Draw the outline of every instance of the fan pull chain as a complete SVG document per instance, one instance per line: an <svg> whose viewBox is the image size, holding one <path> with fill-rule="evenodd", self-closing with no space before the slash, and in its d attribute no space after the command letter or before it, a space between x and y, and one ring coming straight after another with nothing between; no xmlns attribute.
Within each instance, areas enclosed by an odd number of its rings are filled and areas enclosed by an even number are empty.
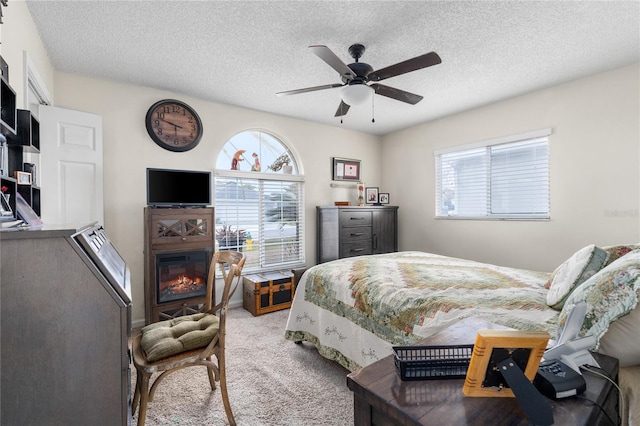
<svg viewBox="0 0 640 426"><path fill-rule="evenodd" d="M374 112L374 97L373 95L371 96L372 100L372 123L375 123Z"/></svg>

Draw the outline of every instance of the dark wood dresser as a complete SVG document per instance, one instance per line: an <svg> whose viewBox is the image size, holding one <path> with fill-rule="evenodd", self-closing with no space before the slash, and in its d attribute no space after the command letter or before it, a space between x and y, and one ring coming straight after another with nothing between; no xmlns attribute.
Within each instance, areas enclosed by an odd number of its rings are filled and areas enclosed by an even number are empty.
<svg viewBox="0 0 640 426"><path fill-rule="evenodd" d="M387 253L397 251L397 236L398 206L368 206L364 207L348 206L334 206L322 207L318 206L317 211L317 242L318 264L337 259L356 256Z"/></svg>

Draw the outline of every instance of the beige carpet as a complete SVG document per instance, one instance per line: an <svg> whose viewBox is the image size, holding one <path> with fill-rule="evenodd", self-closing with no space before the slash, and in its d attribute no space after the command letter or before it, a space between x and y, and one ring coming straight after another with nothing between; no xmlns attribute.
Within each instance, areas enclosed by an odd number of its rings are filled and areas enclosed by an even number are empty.
<svg viewBox="0 0 640 426"><path fill-rule="evenodd" d="M353 397L346 385L347 371L339 365L320 356L315 348L308 344L297 345L284 339L284 332L289 310L279 311L255 317L241 307L230 310L227 326L227 374L230 399L236 421L239 426L323 425L330 426L344 426L353 424ZM170 376L159 386L154 399L148 406L146 425L185 425L196 426L228 424L222 403L219 386L211 393L205 368L195 367L179 371ZM135 369L132 364L132 390L135 389ZM137 422L136 413L133 424Z"/></svg>

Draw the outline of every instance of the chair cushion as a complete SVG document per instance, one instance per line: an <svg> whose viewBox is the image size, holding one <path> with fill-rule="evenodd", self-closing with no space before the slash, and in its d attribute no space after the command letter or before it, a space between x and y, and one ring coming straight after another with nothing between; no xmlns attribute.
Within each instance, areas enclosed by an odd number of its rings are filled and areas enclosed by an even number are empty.
<svg viewBox="0 0 640 426"><path fill-rule="evenodd" d="M199 348L208 345L217 334L219 329L219 318L215 315L203 313L199 313L187 316L183 316L167 321L163 321L147 325L142 330L141 345L147 356L147 361L152 362L186 351Z"/></svg>

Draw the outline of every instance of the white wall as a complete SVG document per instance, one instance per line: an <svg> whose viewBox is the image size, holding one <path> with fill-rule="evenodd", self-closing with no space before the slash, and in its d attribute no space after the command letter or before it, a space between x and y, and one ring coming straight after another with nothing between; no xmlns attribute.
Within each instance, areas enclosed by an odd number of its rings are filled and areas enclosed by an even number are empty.
<svg viewBox="0 0 640 426"><path fill-rule="evenodd" d="M237 133L249 129L262 129L278 136L292 148L305 175L306 256L308 265L315 264L315 206L332 204L336 200L349 199L355 203L356 189L331 188L331 157L335 156L362 159L364 180L373 184L380 181L380 141L378 137L241 108L219 104L177 94L143 87L119 84L62 73L55 73L56 106L99 114L103 117L105 216L105 228L132 270L134 307L133 318L138 320L144 317L143 271L143 210L146 199L145 168L150 167L181 168L212 171L219 151L228 139ZM197 147L185 153L170 152L157 146L148 136L144 124L146 112L153 103L163 98L177 98L194 107L203 121L204 137Z"/></svg>
<svg viewBox="0 0 640 426"><path fill-rule="evenodd" d="M381 138L250 110L218 104L173 93L85 78L54 72L24 1L12 0L3 12L0 52L10 66L10 82L16 91L19 107L24 106L24 75L23 50L28 52L58 106L95 113L103 116L105 169L105 226L132 270L134 307L133 318L138 321L144 317L143 284L143 211L145 196L145 168L150 167L212 169L218 151L229 137L240 131L255 128L273 132L292 147L306 176L306 251L308 264L315 263L315 205L331 204L335 200L355 199L355 190L331 188L330 159L334 156L362 159L364 183L390 193L392 204L399 205L399 243L402 250L417 249L511 266L550 271L575 250L589 243L606 244L640 241L639 207L640 193L639 69L637 65L590 77L421 125ZM434 169L433 150L552 126L551 147L551 222L509 222L451 221L434 219ZM194 106L203 119L205 135L199 146L185 154L162 150L148 138L144 125L144 116L149 106L157 100L170 97L180 99Z"/></svg>
<svg viewBox="0 0 640 426"><path fill-rule="evenodd" d="M444 118L383 137L383 187L391 193L391 199L400 205L400 250L421 250L510 266L546 271L551 271L575 251L590 243L602 245L640 241L639 195L640 191L640 131L639 65L632 66L593 76ZM543 222L448 220L435 220L434 150L446 148L548 127L554 128L550 140L551 220Z"/></svg>
<svg viewBox="0 0 640 426"><path fill-rule="evenodd" d="M53 69L46 51L35 26L25 2L15 0L8 3L7 7L2 7L3 21L0 42L0 53L9 66L10 84L16 93L17 107L21 109L27 109L25 92L26 82L24 60L24 52L27 52L38 71L51 96L54 96Z"/></svg>
<svg viewBox="0 0 640 426"><path fill-rule="evenodd" d="M18 107L24 107L24 76L23 51L28 52L51 95L55 92L55 106L94 113L103 116L105 228L131 269L133 285L133 321L144 320L143 264L143 210L146 198L145 168L150 167L213 169L218 152L227 140L235 134L248 129L262 129L279 137L292 148L297 157L297 163L306 177L305 189L306 211L306 257L308 266L314 264L316 255L315 236L315 205L330 205L336 200L356 200L356 189L331 188L331 156L361 159L364 181L376 187L381 179L380 137L365 134L221 104L144 87L125 85L54 72L25 3L15 0L2 10L5 14L2 35L1 53L10 66L11 85L17 93ZM204 129L204 137L197 147L185 153L177 153L164 150L151 141L144 126L145 113L154 102L165 98L177 98L193 106L202 118ZM241 292L236 292L235 304L241 304ZM46 191L47 182L41 182L42 191Z"/></svg>

